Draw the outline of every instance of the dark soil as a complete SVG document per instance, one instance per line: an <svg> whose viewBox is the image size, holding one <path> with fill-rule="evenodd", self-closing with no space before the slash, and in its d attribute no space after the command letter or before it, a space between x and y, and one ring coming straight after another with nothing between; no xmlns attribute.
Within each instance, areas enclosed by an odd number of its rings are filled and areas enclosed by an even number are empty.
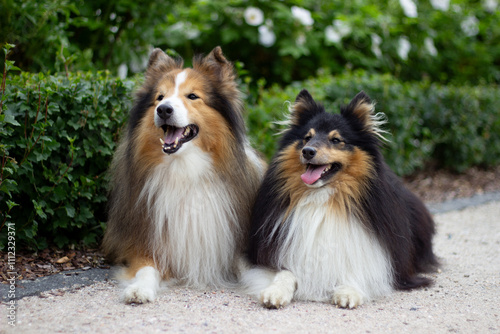
<svg viewBox="0 0 500 334"><path fill-rule="evenodd" d="M407 187L421 198L425 203L437 203L447 201L458 198L465 198L480 194L492 192L500 191L500 166L488 169L472 168L462 174L458 174L443 170L420 172L403 179Z"/></svg>

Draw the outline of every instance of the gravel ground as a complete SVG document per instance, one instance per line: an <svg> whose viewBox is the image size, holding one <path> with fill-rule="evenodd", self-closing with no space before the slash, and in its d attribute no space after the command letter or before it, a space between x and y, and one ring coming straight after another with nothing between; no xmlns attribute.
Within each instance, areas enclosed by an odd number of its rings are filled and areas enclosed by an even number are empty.
<svg viewBox="0 0 500 334"><path fill-rule="evenodd" d="M154 303L136 306L124 305L119 300L120 290L114 281L103 282L80 288L54 290L35 297L26 297L16 302L16 328L7 324L7 305L1 305L3 315L0 320L0 333L132 333L181 332L196 333L200 332L231 333L287 332L384 333L388 332L403 333L500 333L500 309L497 304L500 294L500 200L435 215L438 231L435 241L435 250L443 264L439 273L433 274L435 285L431 288L409 292L397 292L353 310L340 309L328 304L296 302L281 310L267 310L262 308L257 301L237 291L199 291L176 287L166 289Z"/></svg>

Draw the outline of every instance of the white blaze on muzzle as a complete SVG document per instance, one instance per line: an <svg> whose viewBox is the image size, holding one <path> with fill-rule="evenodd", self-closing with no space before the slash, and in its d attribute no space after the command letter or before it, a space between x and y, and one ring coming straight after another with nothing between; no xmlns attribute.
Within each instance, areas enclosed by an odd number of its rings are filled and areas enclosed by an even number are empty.
<svg viewBox="0 0 500 334"><path fill-rule="evenodd" d="M159 103L155 109L154 122L157 127L160 127L164 125L169 125L179 127L186 127L189 123L188 111L184 103L179 95L179 89L180 85L186 81L187 75L186 69L178 74L175 79L175 86L174 93L170 96L165 98ZM166 120L159 117L158 108L162 105L169 105L173 110L170 117Z"/></svg>
<svg viewBox="0 0 500 334"><path fill-rule="evenodd" d="M175 81L174 93L170 96L163 99L155 109L154 122L156 127L161 127L164 132L164 136L160 140L164 154L172 154L178 151L182 146L185 143L197 136L199 130L197 125L190 123L188 111L179 93L179 86L186 81L187 73L185 70L177 74Z"/></svg>

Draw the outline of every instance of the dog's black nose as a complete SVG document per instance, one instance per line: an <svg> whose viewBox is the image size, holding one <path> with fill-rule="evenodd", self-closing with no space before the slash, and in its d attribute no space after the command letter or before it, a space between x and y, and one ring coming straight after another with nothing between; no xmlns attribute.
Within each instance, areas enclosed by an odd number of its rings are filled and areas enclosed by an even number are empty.
<svg viewBox="0 0 500 334"><path fill-rule="evenodd" d="M317 152L315 148L308 146L307 146L303 148L302 153L303 157L308 160L312 159L316 154Z"/></svg>
<svg viewBox="0 0 500 334"><path fill-rule="evenodd" d="M174 110L170 104L165 104L167 103L163 104L162 104L157 107L157 113L160 118L165 120L169 118L172 114Z"/></svg>

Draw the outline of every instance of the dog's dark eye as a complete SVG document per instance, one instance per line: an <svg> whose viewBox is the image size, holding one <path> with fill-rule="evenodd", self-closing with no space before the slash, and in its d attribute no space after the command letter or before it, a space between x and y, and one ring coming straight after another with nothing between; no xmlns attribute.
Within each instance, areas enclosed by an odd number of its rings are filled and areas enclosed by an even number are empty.
<svg viewBox="0 0 500 334"><path fill-rule="evenodd" d="M195 100L199 98L196 94L192 93L188 95L187 94L187 98L191 100Z"/></svg>
<svg viewBox="0 0 500 334"><path fill-rule="evenodd" d="M341 140L337 138L332 138L331 141L333 144L337 144L341 142Z"/></svg>
<svg viewBox="0 0 500 334"><path fill-rule="evenodd" d="M164 96L165 95L160 94L157 98L157 101L159 101L163 100Z"/></svg>
<svg viewBox="0 0 500 334"><path fill-rule="evenodd" d="M304 142L308 142L312 137L311 136L307 136L304 138Z"/></svg>

